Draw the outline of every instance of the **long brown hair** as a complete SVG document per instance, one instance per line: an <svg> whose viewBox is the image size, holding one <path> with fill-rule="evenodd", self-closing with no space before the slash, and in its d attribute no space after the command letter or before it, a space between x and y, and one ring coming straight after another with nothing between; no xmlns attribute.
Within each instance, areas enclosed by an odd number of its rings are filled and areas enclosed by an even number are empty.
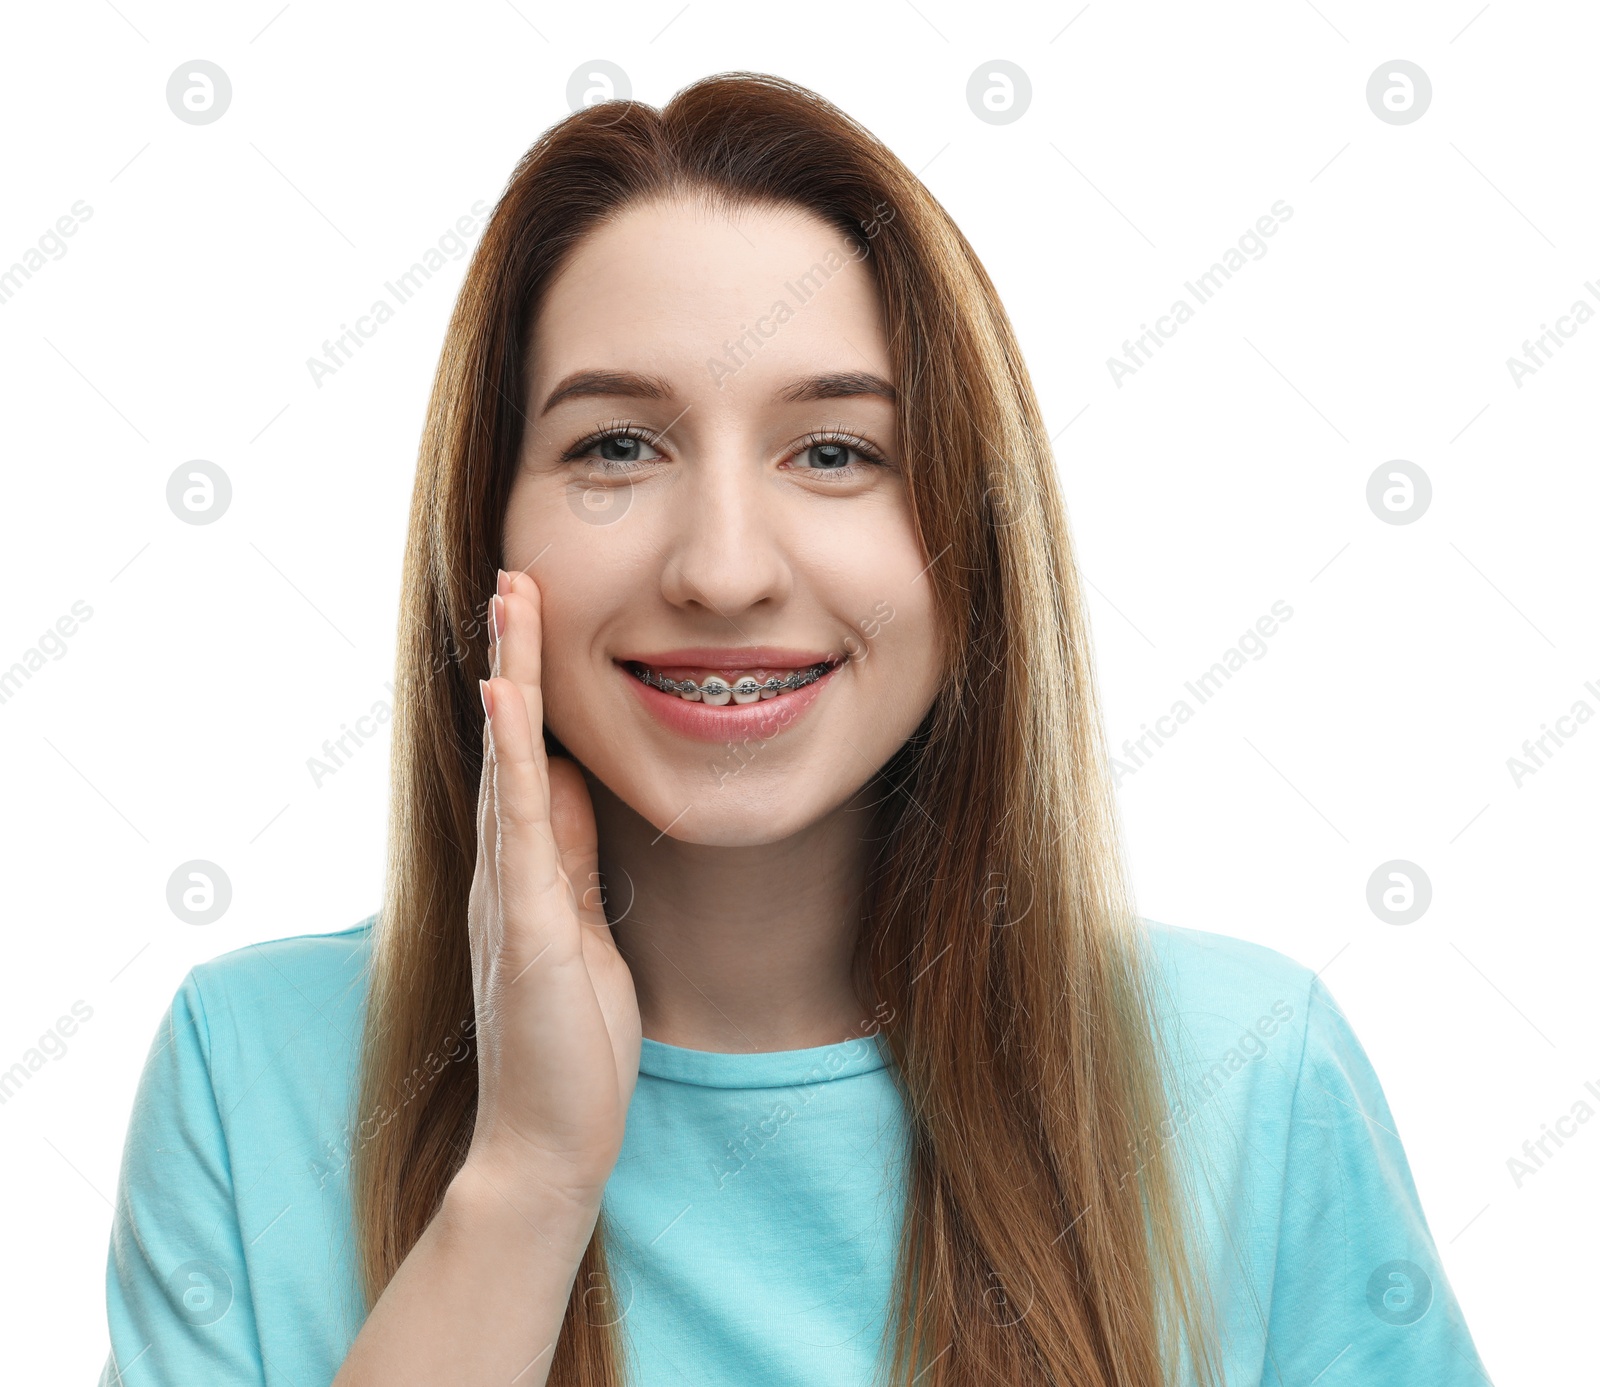
<svg viewBox="0 0 1600 1387"><path fill-rule="evenodd" d="M404 560L388 880L372 964L353 1166L358 1262L370 1307L434 1215L470 1141L476 1098L476 1064L438 1061L474 1010L465 913L475 858L482 711L474 680L488 667L483 609L500 557L501 530L523 426L530 329L544 290L586 232L633 201L683 194L722 204L789 204L813 213L849 236L877 279L895 371L906 483L949 653L945 682L923 725L881 772L885 830L874 858L856 962L886 1027L910 1127L906 1215L882 1366L886 1383L1155 1387L1176 1378L1181 1355L1201 1382L1211 1380L1209 1322L1197 1276L1166 1090L1151 967L1126 890L1084 610L1045 428L1014 334L990 279L948 214L892 151L813 91L763 74L734 73L698 81L660 108L609 101L560 120L520 160L472 258L443 346L423 435ZM606 1287L603 1215L577 1277L548 1381L568 1387L623 1383L619 1328L588 1302Z"/></svg>

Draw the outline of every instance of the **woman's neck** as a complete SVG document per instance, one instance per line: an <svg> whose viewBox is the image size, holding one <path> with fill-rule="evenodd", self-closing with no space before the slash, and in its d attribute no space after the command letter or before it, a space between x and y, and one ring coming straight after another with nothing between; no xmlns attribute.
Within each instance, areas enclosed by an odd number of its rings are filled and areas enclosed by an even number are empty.
<svg viewBox="0 0 1600 1387"><path fill-rule="evenodd" d="M724 1052L778 1051L847 1041L870 1030L867 1011L851 980L873 816L870 800L864 794L793 836L771 844L725 847L684 842L662 833L587 775L594 804L603 881L616 944L634 978L644 1037L688 1048Z"/></svg>

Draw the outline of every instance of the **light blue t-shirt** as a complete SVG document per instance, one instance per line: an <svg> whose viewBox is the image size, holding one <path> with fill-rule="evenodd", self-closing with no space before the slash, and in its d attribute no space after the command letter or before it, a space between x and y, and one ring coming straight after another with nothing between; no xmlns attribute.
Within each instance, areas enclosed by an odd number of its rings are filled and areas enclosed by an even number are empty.
<svg viewBox="0 0 1600 1387"><path fill-rule="evenodd" d="M373 918L343 931L250 945L194 968L181 985L144 1065L125 1146L106 1277L111 1348L101 1387L327 1387L360 1327L348 1174L361 1127L351 1112ZM1389 1109L1363 1050L1324 986L1307 969L1274 951L1228 937L1152 924L1149 930L1168 998L1162 1018L1181 1078L1164 1137L1187 1142L1203 1220L1199 1243L1220 1313L1228 1387L1283 1383L1298 1387L1478 1387L1488 1381L1439 1262ZM885 1326L903 1208L907 1126L886 1043L874 1036L797 1051L729 1054L691 1050L646 1039L620 1156L603 1195L615 1300L590 1312L619 1317L636 1387L854 1387L868 1383ZM458 1039L443 1036L431 1069L472 1060ZM402 1103L434 1080L425 1069Z"/></svg>

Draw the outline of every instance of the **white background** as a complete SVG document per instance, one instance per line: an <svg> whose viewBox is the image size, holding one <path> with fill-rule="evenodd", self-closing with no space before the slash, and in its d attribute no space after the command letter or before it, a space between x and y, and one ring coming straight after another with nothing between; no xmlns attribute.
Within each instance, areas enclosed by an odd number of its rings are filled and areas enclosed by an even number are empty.
<svg viewBox="0 0 1600 1387"><path fill-rule="evenodd" d="M568 76L595 57L619 64L654 105L694 78L734 67L770 71L809 84L867 124L919 172L980 251L1017 326L1053 434L1092 610L1111 742L1135 736L1279 599L1293 619L1119 791L1143 914L1250 938L1323 970L1383 1077L1448 1274L1497 1384L1567 1381L1592 1362L1600 1122L1588 1124L1518 1189L1506 1161L1600 1083L1592 881L1599 719L1517 785L1506 760L1600 681L1594 609L1596 322L1518 388L1505 361L1600 281L1600 207L1592 171L1600 23L1590 6L1362 3L1189 5L720 4L200 6L88 0L9 11L0 266L18 259L80 198L93 216L0 310L6 458L0 669L83 600L94 614L0 711L8 964L0 976L0 1069L81 999L94 1016L1 1110L7 1255L0 1377L86 1383L104 1361L104 1261L124 1123L151 1034L189 966L252 941L349 926L378 906L386 813L387 753L374 741L318 788L305 762L388 692L403 536L422 411L465 256L435 278L319 389L305 363L480 199L491 206L525 146L565 111ZM1105 363L1281 198L1293 217L1137 374L1116 385ZM229 514L209 527L179 524L165 502L168 475L196 457L221 465L235 489ZM210 126L180 123L164 101L169 74L195 57L218 63L233 81L232 107ZM222 864L235 894L221 921L195 929L168 910L166 880L192 857ZM1398 56L1430 74L1433 104L1414 124L1386 125L1365 104L1368 75ZM1023 119L991 126L965 104L973 68L996 57L1022 65L1034 91ZM1366 505L1367 477L1394 458L1425 469L1434 499L1415 524L1383 524ZM1397 857L1426 870L1433 903L1413 925L1385 924L1366 905L1368 876Z"/></svg>

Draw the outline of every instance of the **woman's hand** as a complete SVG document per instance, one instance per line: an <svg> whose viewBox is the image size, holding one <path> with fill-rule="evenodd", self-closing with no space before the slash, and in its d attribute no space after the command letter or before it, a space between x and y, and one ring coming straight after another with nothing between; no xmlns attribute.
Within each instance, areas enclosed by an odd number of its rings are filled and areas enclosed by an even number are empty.
<svg viewBox="0 0 1600 1387"><path fill-rule="evenodd" d="M478 812L478 853L468 912L474 980L479 1088L476 1122L465 1168L509 1196L530 1184L595 1210L620 1151L627 1111L638 1076L641 1024L631 973L616 948L602 907L593 806L579 770L571 759L547 758L543 738L540 589L529 574L502 572L489 611L494 675L483 683L488 710Z"/></svg>

